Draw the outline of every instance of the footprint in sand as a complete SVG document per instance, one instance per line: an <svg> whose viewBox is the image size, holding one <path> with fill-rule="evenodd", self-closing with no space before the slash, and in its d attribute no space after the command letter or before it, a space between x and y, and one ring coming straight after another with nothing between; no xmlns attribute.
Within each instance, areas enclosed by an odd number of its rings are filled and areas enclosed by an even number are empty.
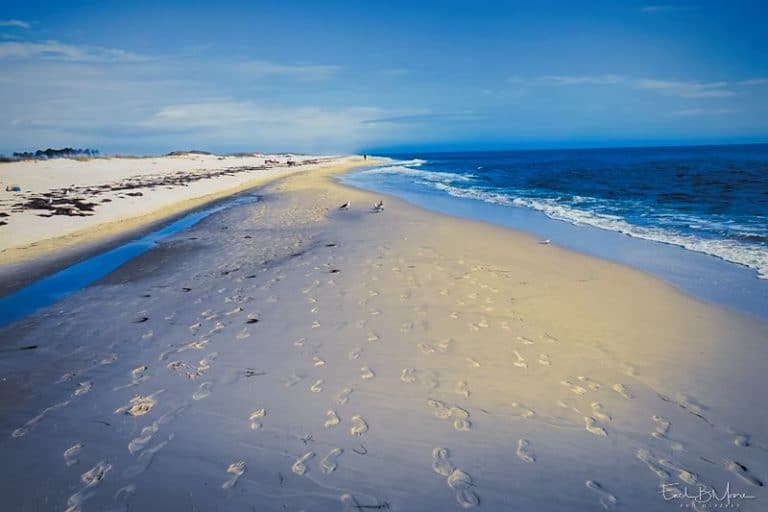
<svg viewBox="0 0 768 512"><path fill-rule="evenodd" d="M586 393L587 389L579 385L575 384L568 380L564 380L560 383L567 388L572 392L578 395L582 395Z"/></svg>
<svg viewBox="0 0 768 512"><path fill-rule="evenodd" d="M655 458L651 452L645 449L638 449L636 453L636 458L641 461L645 463L650 470L662 481L666 481L670 478L670 474L660 466Z"/></svg>
<svg viewBox="0 0 768 512"><path fill-rule="evenodd" d="M376 342L380 340L380 339L379 335L374 332L369 332L367 336L367 341L372 342Z"/></svg>
<svg viewBox="0 0 768 512"><path fill-rule="evenodd" d="M764 485L763 481L758 478L744 465L738 462L730 460L725 460L725 468L739 477L746 482L757 487L763 487Z"/></svg>
<svg viewBox="0 0 768 512"><path fill-rule="evenodd" d="M472 425L469 412L462 408L457 406L451 406L441 401L428 398L427 403L432 409L434 414L437 418L446 420L453 419L453 426L456 431L469 431Z"/></svg>
<svg viewBox="0 0 768 512"><path fill-rule="evenodd" d="M310 460L315 457L315 453L310 451L304 454L297 459L294 463L291 468L293 473L300 476L304 475L308 469L306 463Z"/></svg>
<svg viewBox="0 0 768 512"><path fill-rule="evenodd" d="M581 382L589 389L593 391L596 391L600 389L600 384L589 378L585 376L577 376L577 379Z"/></svg>
<svg viewBox="0 0 768 512"><path fill-rule="evenodd" d="M92 382L90 381L83 381L85 382L80 382L78 388L75 389L73 393L74 396L79 396L87 393L91 390L92 386Z"/></svg>
<svg viewBox="0 0 768 512"><path fill-rule="evenodd" d="M612 389L624 398L628 400L633 399L634 395L629 391L628 387L623 384L617 383L612 386Z"/></svg>
<svg viewBox="0 0 768 512"><path fill-rule="evenodd" d="M607 510L614 510L617 504L617 500L615 496L607 491L605 489L602 485L597 482L590 480L585 481L585 486L589 489L595 492L599 495L599 502L602 507Z"/></svg>
<svg viewBox="0 0 768 512"><path fill-rule="evenodd" d="M607 434L605 430L597 424L595 419L591 417L584 417L585 425L585 430L597 436L605 437Z"/></svg>
<svg viewBox="0 0 768 512"><path fill-rule="evenodd" d="M249 415L249 421L251 422L250 427L253 430L257 430L262 428L262 424L260 420L266 416L266 412L264 408L261 408L256 410Z"/></svg>
<svg viewBox="0 0 768 512"><path fill-rule="evenodd" d="M78 442L64 451L63 455L65 460L66 466L69 467L79 463L79 455L85 444Z"/></svg>
<svg viewBox="0 0 768 512"><path fill-rule="evenodd" d="M366 381L371 380L375 377L375 373L368 367L367 366L363 366L360 370L360 375L361 379Z"/></svg>
<svg viewBox="0 0 768 512"><path fill-rule="evenodd" d="M602 403L598 402L592 402L591 404L592 414L594 417L602 421L611 421L612 419L610 415L606 412L604 407Z"/></svg>
<svg viewBox="0 0 768 512"><path fill-rule="evenodd" d="M131 375L134 380L136 380L140 379L144 377L148 369L148 365L143 365L136 368L135 368L131 371Z"/></svg>
<svg viewBox="0 0 768 512"><path fill-rule="evenodd" d="M337 464L336 460L343 454L343 449L339 448L333 448L324 458L320 460L319 465L322 473L327 475L333 472L337 468Z"/></svg>
<svg viewBox="0 0 768 512"><path fill-rule="evenodd" d="M664 438L669 431L671 426L671 424L669 420L661 416L653 415L652 418L655 424L655 428L654 431L651 435L656 438Z"/></svg>
<svg viewBox="0 0 768 512"><path fill-rule="evenodd" d="M343 389L342 390L337 396L336 399L337 404L342 405L344 405L349 402L349 398L353 390L348 387Z"/></svg>
<svg viewBox="0 0 768 512"><path fill-rule="evenodd" d="M529 367L524 357L517 351L513 351L514 355L516 356L517 360L513 362L513 365L519 368L525 368Z"/></svg>
<svg viewBox="0 0 768 512"><path fill-rule="evenodd" d="M356 436L361 436L368 431L368 426L364 419L359 415L355 415L351 417L349 431L351 435Z"/></svg>
<svg viewBox="0 0 768 512"><path fill-rule="evenodd" d="M700 485L700 478L695 473L680 465L672 461L665 459L658 459L657 461L660 465L677 473L677 478L691 485Z"/></svg>
<svg viewBox="0 0 768 512"><path fill-rule="evenodd" d="M521 417L528 418L535 416L535 412L531 409L524 406L516 402L513 402L509 405L514 409L515 409L517 414Z"/></svg>
<svg viewBox="0 0 768 512"><path fill-rule="evenodd" d="M246 339L250 337L250 333L248 329L246 328L242 328L237 334L235 337L238 340L242 340Z"/></svg>
<svg viewBox="0 0 768 512"><path fill-rule="evenodd" d="M314 357L313 358L313 366L318 367L322 367L326 365L326 361L316 356Z"/></svg>
<svg viewBox="0 0 768 512"><path fill-rule="evenodd" d="M429 344L423 343L418 343L417 346L423 354L427 355L435 353L436 351L435 347Z"/></svg>
<svg viewBox="0 0 768 512"><path fill-rule="evenodd" d="M229 465L226 472L233 475L228 480L223 483L221 487L224 489L229 489L234 487L245 472L247 467L245 461L237 461Z"/></svg>
<svg viewBox="0 0 768 512"><path fill-rule="evenodd" d="M551 361L549 355L545 354L540 354L538 359L538 363L543 366L547 366L547 367L551 366Z"/></svg>
<svg viewBox="0 0 768 512"><path fill-rule="evenodd" d="M733 441L734 445L742 447L749 447L751 444L750 435L739 431L729 426L725 429L728 433L734 436L734 440Z"/></svg>
<svg viewBox="0 0 768 512"><path fill-rule="evenodd" d="M479 368L481 367L481 363L474 359L470 357L466 357L465 359L469 364L472 368Z"/></svg>
<svg viewBox="0 0 768 512"><path fill-rule="evenodd" d="M131 484L120 488L115 493L114 497L114 501L120 505L120 507L116 509L111 509L110 512L129 512L129 501L136 492L136 485Z"/></svg>
<svg viewBox="0 0 768 512"><path fill-rule="evenodd" d="M516 454L521 460L527 463L532 463L536 461L535 456L531 448L528 440L524 439L519 439L517 443L517 447Z"/></svg>
<svg viewBox="0 0 768 512"><path fill-rule="evenodd" d="M448 449L438 447L433 449L432 456L433 460L432 467L437 474L447 477L453 472L455 468L449 459L450 455Z"/></svg>
<svg viewBox="0 0 768 512"><path fill-rule="evenodd" d="M349 352L348 354L348 358L350 361L355 360L357 360L360 356L362 354L363 350L361 347L357 347Z"/></svg>
<svg viewBox="0 0 768 512"><path fill-rule="evenodd" d="M517 340L522 344L527 345L534 345L536 342L524 336L517 336Z"/></svg>
<svg viewBox="0 0 768 512"><path fill-rule="evenodd" d="M207 381L200 384L197 391L193 392L192 398L197 401L201 400L211 395L213 383L212 381Z"/></svg>
<svg viewBox="0 0 768 512"><path fill-rule="evenodd" d="M462 380L463 381L458 381L455 390L456 393L464 397L465 398L469 398L471 393L467 382Z"/></svg>
<svg viewBox="0 0 768 512"><path fill-rule="evenodd" d="M309 387L310 391L314 393L319 393L323 391L323 387L324 381L323 379L319 379L315 381L316 382Z"/></svg>
<svg viewBox="0 0 768 512"><path fill-rule="evenodd" d="M471 508L479 505L479 498L470 487L474 486L470 475L460 469L454 469L452 473L448 476L447 481L449 487L455 491L455 494L458 504L464 508Z"/></svg>
<svg viewBox="0 0 768 512"><path fill-rule="evenodd" d="M336 412L332 410L328 410L326 413L326 420L324 424L325 428L331 428L336 426L340 424L340 419Z"/></svg>
<svg viewBox="0 0 768 512"><path fill-rule="evenodd" d="M144 449L159 429L159 422L154 422L154 423L142 429L140 435L130 441L128 445L128 449L131 455Z"/></svg>
<svg viewBox="0 0 768 512"><path fill-rule="evenodd" d="M416 382L415 368L403 368L401 374L400 378L401 382L409 384Z"/></svg>
<svg viewBox="0 0 768 512"><path fill-rule="evenodd" d="M94 492L91 490L99 484L112 469L112 465L104 461L100 461L89 470L81 475L81 483L85 485L77 492L69 497L67 504L67 508L64 512L80 512L83 504L86 500L93 496Z"/></svg>
<svg viewBox="0 0 768 512"><path fill-rule="evenodd" d="M141 395L137 395L130 400L129 404L115 410L115 414L125 414L136 417L145 415L150 412L157 403L156 396L164 391L160 390L150 395L145 396Z"/></svg>

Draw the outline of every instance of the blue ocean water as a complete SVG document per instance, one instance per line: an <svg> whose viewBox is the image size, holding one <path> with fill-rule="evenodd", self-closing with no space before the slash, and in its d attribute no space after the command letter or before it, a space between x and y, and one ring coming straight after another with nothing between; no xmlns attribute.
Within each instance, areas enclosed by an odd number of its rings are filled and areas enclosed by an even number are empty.
<svg viewBox="0 0 768 512"><path fill-rule="evenodd" d="M710 302L768 319L768 145L716 146L436 153L416 153L389 155L385 164L357 171L340 178L346 184L395 195L432 210L523 230L561 246L628 265L655 274L685 292Z"/></svg>
<svg viewBox="0 0 768 512"><path fill-rule="evenodd" d="M552 150L391 155L396 159L392 164L363 172L385 177L389 184L430 188L451 195L497 204L535 209L554 219L618 232L639 238L677 245L689 250L708 254L754 269L760 278L768 279L768 145Z"/></svg>

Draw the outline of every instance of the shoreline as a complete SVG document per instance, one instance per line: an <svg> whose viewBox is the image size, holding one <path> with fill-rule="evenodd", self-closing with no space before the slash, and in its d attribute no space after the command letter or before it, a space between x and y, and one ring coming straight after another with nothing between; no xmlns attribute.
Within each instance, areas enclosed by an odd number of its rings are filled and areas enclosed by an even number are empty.
<svg viewBox="0 0 768 512"><path fill-rule="evenodd" d="M118 246L153 230L158 227L221 201L299 172L305 172L328 166L328 162L308 168L300 166L282 169L284 172L255 176L244 183L204 195L176 201L141 215L104 222L63 235L39 240L26 245L9 247L0 251L0 296L8 295L39 279L87 258ZM350 169L368 164L358 157L350 156L332 159L329 166ZM155 157L146 157L149 161Z"/></svg>
<svg viewBox="0 0 768 512"><path fill-rule="evenodd" d="M415 206L443 215L494 225L524 233L538 240L550 240L552 244L573 252L620 265L653 276L687 296L699 301L737 313L764 320L768 319L768 281L758 278L754 269L711 255L690 250L671 243L653 241L591 226L579 225L549 217L540 211L517 206L503 206L473 199L400 188L375 181L355 170L338 178L342 184L399 198Z"/></svg>
<svg viewBox="0 0 768 512"><path fill-rule="evenodd" d="M259 189L262 201L220 211L125 264L97 283L0 330L0 409L0 456L20 463L0 470L9 508L22 510L86 502L82 509L106 510L127 504L138 510L169 510L185 502L198 509L257 507L266 511L307 508L331 512L347 505L405 511L532 508L545 503L547 512L594 509L604 502L661 512L672 507L660 497L659 487L679 474L722 492L724 482L733 480L732 490L765 499L767 418L746 396L767 384L763 364L768 325L689 298L650 274L548 244L516 230L436 213L387 196L383 213L369 210L382 196L337 183L328 169L286 176ZM99 482L80 491L85 474L100 473ZM337 207L351 200L351 210Z"/></svg>

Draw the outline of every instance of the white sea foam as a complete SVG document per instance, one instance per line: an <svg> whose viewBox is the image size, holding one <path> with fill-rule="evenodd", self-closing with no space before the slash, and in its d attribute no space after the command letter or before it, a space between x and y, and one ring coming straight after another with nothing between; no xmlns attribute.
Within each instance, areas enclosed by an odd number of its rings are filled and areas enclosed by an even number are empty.
<svg viewBox="0 0 768 512"><path fill-rule="evenodd" d="M397 162L393 165L390 165L368 169L361 172L360 174L373 175L389 174L394 175L408 176L422 180L427 180L425 184L438 183L469 182L477 177L472 175L444 172L429 171L411 168L419 166L426 161L420 160L407 161Z"/></svg>

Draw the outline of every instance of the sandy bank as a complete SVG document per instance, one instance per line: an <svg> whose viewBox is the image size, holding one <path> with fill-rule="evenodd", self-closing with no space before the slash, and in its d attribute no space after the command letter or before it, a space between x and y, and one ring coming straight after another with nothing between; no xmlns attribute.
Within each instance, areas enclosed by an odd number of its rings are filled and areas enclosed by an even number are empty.
<svg viewBox="0 0 768 512"><path fill-rule="evenodd" d="M0 184L23 184L22 193L0 191L0 220L6 223L0 229L0 292L5 293L39 276L67 265L95 251L130 238L155 225L210 203L297 172L327 168L339 171L364 164L363 160L355 157L326 157L263 155L249 157L189 154L152 158L115 158L80 160L60 159L45 161L29 161L0 165ZM82 211L71 204L88 205ZM43 202L42 210L33 201ZM297 165L290 166L285 163L290 160Z"/></svg>

